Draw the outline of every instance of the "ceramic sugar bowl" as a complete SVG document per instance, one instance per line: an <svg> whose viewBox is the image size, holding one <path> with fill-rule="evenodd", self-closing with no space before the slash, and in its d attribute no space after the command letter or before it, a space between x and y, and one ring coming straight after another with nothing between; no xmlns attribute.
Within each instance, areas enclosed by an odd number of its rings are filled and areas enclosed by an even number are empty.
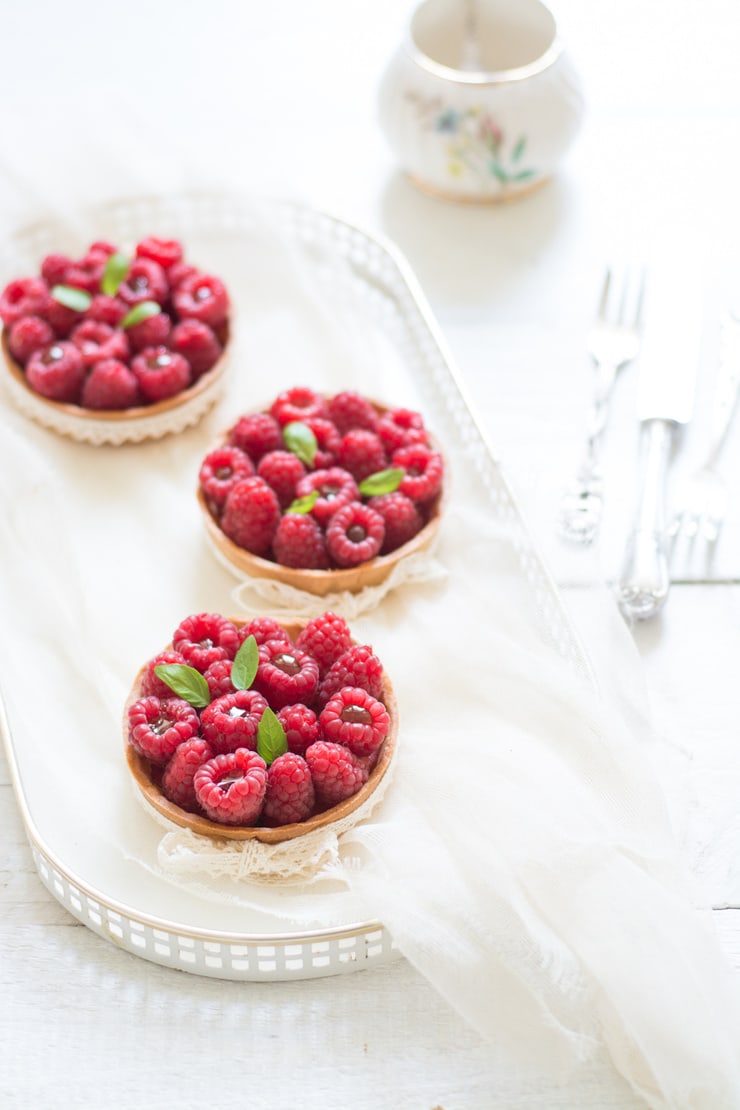
<svg viewBox="0 0 740 1110"><path fill-rule="evenodd" d="M424 0L412 12L404 38L382 77L380 92L380 122L395 156L409 177L423 189L448 199L478 202L503 201L528 192L550 178L579 130L584 106L579 79L564 50L553 13L539 0Z"/></svg>

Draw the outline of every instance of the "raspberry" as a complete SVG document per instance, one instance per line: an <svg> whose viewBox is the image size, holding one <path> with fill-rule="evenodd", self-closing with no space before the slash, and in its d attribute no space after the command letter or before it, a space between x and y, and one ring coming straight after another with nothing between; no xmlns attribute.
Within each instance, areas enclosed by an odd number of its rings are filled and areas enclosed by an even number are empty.
<svg viewBox="0 0 740 1110"><path fill-rule="evenodd" d="M257 473L275 492L282 508L285 509L294 500L296 484L306 473L305 467L299 458L290 451L276 450L263 455L258 464Z"/></svg>
<svg viewBox="0 0 740 1110"><path fill-rule="evenodd" d="M294 421L304 422L313 417L325 418L329 415L326 401L321 395L306 387L294 387L279 394L270 408L271 415L283 426Z"/></svg>
<svg viewBox="0 0 740 1110"><path fill-rule="evenodd" d="M321 615L309 621L296 638L295 646L311 655L318 663L322 678L329 669L352 644L349 626L343 617L327 610Z"/></svg>
<svg viewBox="0 0 740 1110"><path fill-rule="evenodd" d="M167 240L152 236L145 238L136 245L135 250L136 257L150 259L166 270L173 265L181 262L183 255L183 248L179 241L172 239Z"/></svg>
<svg viewBox="0 0 740 1110"><path fill-rule="evenodd" d="M370 475L385 469L387 465L387 458L384 445L379 436L373 432L362 429L355 429L348 432L341 441L337 457L338 465L349 471L358 483Z"/></svg>
<svg viewBox="0 0 740 1110"><path fill-rule="evenodd" d="M171 349L182 355L190 364L194 377L199 377L213 367L220 357L223 349L220 341L213 330L205 323L192 319L187 319L176 324L172 331L170 338Z"/></svg>
<svg viewBox="0 0 740 1110"><path fill-rule="evenodd" d="M189 386L191 378L190 366L181 356L163 346L145 348L131 361L131 368L138 380L142 395L149 402L155 402L178 394Z"/></svg>
<svg viewBox="0 0 740 1110"><path fill-rule="evenodd" d="M383 517L385 524L385 537L380 554L387 554L408 542L420 531L424 524L424 519L417 506L409 497L398 491L372 497L367 501L368 505Z"/></svg>
<svg viewBox="0 0 740 1110"><path fill-rule="evenodd" d="M274 640L259 646L259 664L253 687L261 692L275 711L298 702L308 705L315 699L319 683L319 670L317 662L306 653L294 648L287 650L285 645Z"/></svg>
<svg viewBox="0 0 740 1110"><path fill-rule="evenodd" d="M307 748L320 738L318 721L315 712L305 705L298 703L283 707L277 714L278 719L282 725L285 732L289 751L303 756Z"/></svg>
<svg viewBox="0 0 740 1110"><path fill-rule="evenodd" d="M268 704L263 696L255 690L237 690L214 700L202 711L200 722L203 737L209 742L217 753L231 752L241 748L256 750L259 723Z"/></svg>
<svg viewBox="0 0 740 1110"><path fill-rule="evenodd" d="M299 755L289 752L277 757L270 765L267 774L267 786L262 814L263 824L270 826L282 826L306 820L313 811L315 803L315 792L310 770L305 760Z"/></svg>
<svg viewBox="0 0 740 1110"><path fill-rule="evenodd" d="M97 256L106 259L116 252L116 246L109 242L101 240L97 240L91 244L86 257L92 257Z"/></svg>
<svg viewBox="0 0 740 1110"><path fill-rule="evenodd" d="M50 296L43 310L38 313L52 325L57 338L66 338L74 326L84 318L82 313L67 307Z"/></svg>
<svg viewBox="0 0 740 1110"><path fill-rule="evenodd" d="M390 718L384 705L361 688L343 687L329 699L319 717L319 723L323 738L328 741L342 744L359 757L372 756L379 750L390 729Z"/></svg>
<svg viewBox="0 0 740 1110"><path fill-rule="evenodd" d="M24 366L34 351L52 344L55 338L55 334L50 324L38 316L22 316L11 325L8 335L8 346L11 354L16 361Z"/></svg>
<svg viewBox="0 0 740 1110"><path fill-rule="evenodd" d="M223 659L214 661L205 671L204 676L208 686L211 702L235 691L231 678L232 661Z"/></svg>
<svg viewBox="0 0 740 1110"><path fill-rule="evenodd" d="M40 268L42 278L48 283L49 287L59 284L65 284L65 276L68 269L72 264L72 260L68 256L58 253L53 253L46 256L43 260Z"/></svg>
<svg viewBox="0 0 740 1110"><path fill-rule="evenodd" d="M280 565L304 569L320 570L329 569L329 561L324 534L318 522L309 514L287 513L281 518L273 539L272 548L275 561Z"/></svg>
<svg viewBox="0 0 740 1110"><path fill-rule="evenodd" d="M404 469L406 473L399 487L400 492L405 494L413 500L419 502L429 501L438 494L442 486L443 472L443 462L440 454L421 444L405 446L394 453L392 459L394 466Z"/></svg>
<svg viewBox="0 0 740 1110"><path fill-rule="evenodd" d="M158 263L147 258L136 258L131 264L127 275L118 287L117 296L130 307L145 301L154 301L163 305L168 295L168 283L163 269Z"/></svg>
<svg viewBox="0 0 740 1110"><path fill-rule="evenodd" d="M344 391L335 395L329 402L329 414L341 436L354 429L359 428L375 432L378 424L378 415L372 403L363 395L355 391Z"/></svg>
<svg viewBox="0 0 740 1110"><path fill-rule="evenodd" d="M305 758L310 769L317 800L326 808L333 806L357 793L368 779L368 769L348 748L332 742L318 741L307 749Z"/></svg>
<svg viewBox="0 0 740 1110"><path fill-rule="evenodd" d="M161 699L173 697L173 690L154 673L156 666L170 664L185 664L185 659L177 652L170 650L166 650L153 657L146 665L143 671L140 683L140 692L142 697L156 696Z"/></svg>
<svg viewBox="0 0 740 1110"><path fill-rule="evenodd" d="M239 632L240 646L252 634L258 646L271 641L278 641L291 648L292 644L289 636L275 619L268 617L255 617L242 626Z"/></svg>
<svg viewBox="0 0 740 1110"><path fill-rule="evenodd" d="M256 823L261 812L267 784L267 770L264 760L255 752L245 749L240 749L234 752L218 755L200 766L194 775L194 787L196 799L209 818L221 824L250 826Z"/></svg>
<svg viewBox="0 0 740 1110"><path fill-rule="evenodd" d="M72 262L65 273L64 284L86 291L92 294L99 291L100 283L103 276L107 256L94 251L89 253L83 258Z"/></svg>
<svg viewBox="0 0 740 1110"><path fill-rule="evenodd" d="M422 416L418 413L405 408L389 410L380 418L377 429L389 455L401 447L414 443L427 443L427 435Z"/></svg>
<svg viewBox="0 0 740 1110"><path fill-rule="evenodd" d="M129 327L126 332L131 348L135 351L140 351L148 347L165 346L169 345L172 328L170 317L164 312L159 312Z"/></svg>
<svg viewBox="0 0 740 1110"><path fill-rule="evenodd" d="M335 693L344 687L358 687L366 691L378 701L382 701L383 685L383 669L379 658L374 654L371 646L353 644L332 666L322 680L319 692L319 704L323 707Z"/></svg>
<svg viewBox="0 0 740 1110"><path fill-rule="evenodd" d="M98 321L86 319L74 327L70 334L70 341L76 345L81 353L84 365L88 367L99 360L108 359L115 359L125 362L129 357L130 351L128 339L124 332L119 329L115 330L111 326Z"/></svg>
<svg viewBox="0 0 740 1110"><path fill-rule="evenodd" d="M0 318L8 328L23 316L36 315L45 316L44 309L49 301L49 291L45 282L39 278L30 277L17 279L8 284L0 295Z"/></svg>
<svg viewBox="0 0 740 1110"><path fill-rule="evenodd" d="M47 346L33 352L28 361L26 368L27 379L32 388L42 396L60 402L78 402L85 373L85 369L80 351L75 345L66 341L58 340Z"/></svg>
<svg viewBox="0 0 740 1110"><path fill-rule="evenodd" d="M213 328L217 328L226 321L230 307L227 293L224 285L217 277L196 271L179 282L173 293L172 299L175 310L180 319L191 318L202 322Z"/></svg>
<svg viewBox="0 0 740 1110"><path fill-rule="evenodd" d="M179 744L198 735L200 724L197 712L187 701L173 696L163 699L151 696L139 699L130 706L128 714L130 741L137 752L155 764L163 765L167 762Z"/></svg>
<svg viewBox="0 0 740 1110"><path fill-rule="evenodd" d="M229 493L239 481L254 474L254 467L249 457L242 451L235 447L225 446L214 449L206 456L201 465L199 473L199 483L205 497L217 512L221 510Z"/></svg>
<svg viewBox="0 0 740 1110"><path fill-rule="evenodd" d="M181 621L173 634L172 647L183 656L187 664L203 673L214 661L221 659L233 660L239 645L238 632L234 624L219 614L199 613L188 617Z"/></svg>
<svg viewBox="0 0 740 1110"><path fill-rule="evenodd" d="M273 417L265 413L257 413L241 417L230 433L230 442L248 454L256 464L264 454L283 447L281 427Z"/></svg>
<svg viewBox="0 0 740 1110"><path fill-rule="evenodd" d="M103 359L93 365L83 384L81 398L81 406L95 410L121 410L129 408L137 404L140 398L138 381L126 364L116 359Z"/></svg>
<svg viewBox="0 0 740 1110"><path fill-rule="evenodd" d="M196 273L197 269L192 265L184 262L180 262L172 265L167 271L167 276L171 290L176 289L184 279Z"/></svg>
<svg viewBox="0 0 740 1110"><path fill-rule="evenodd" d="M225 534L238 546L257 555L267 554L280 521L280 507L276 494L265 482L256 476L240 480L233 488L226 499L220 526Z"/></svg>
<svg viewBox="0 0 740 1110"><path fill-rule="evenodd" d="M316 470L308 474L297 483L296 490L297 497L305 497L316 490L320 494L311 511L313 515L322 527L326 526L333 515L342 506L358 500L360 496L355 480L349 472L339 467Z"/></svg>
<svg viewBox="0 0 740 1110"><path fill-rule="evenodd" d="M165 797L186 811L193 812L199 810L194 788L194 778L197 771L202 765L213 758L215 754L208 742L198 736L179 744L167 764L162 775L161 788Z"/></svg>
<svg viewBox="0 0 740 1110"><path fill-rule="evenodd" d="M343 506L333 514L326 531L326 542L329 555L339 567L349 567L358 565L376 557L380 552L385 535L385 524L382 516L367 505L357 501Z"/></svg>
<svg viewBox="0 0 740 1110"><path fill-rule="evenodd" d="M341 442L341 438L335 426L330 420L319 417L306 417L302 422L313 432L317 442L317 448L313 463L313 469L316 470L329 468L335 464Z"/></svg>
<svg viewBox="0 0 740 1110"><path fill-rule="evenodd" d="M89 306L85 313L85 318L107 324L114 328L120 324L127 313L128 307L124 302L115 297L100 293L96 293L93 297Z"/></svg>

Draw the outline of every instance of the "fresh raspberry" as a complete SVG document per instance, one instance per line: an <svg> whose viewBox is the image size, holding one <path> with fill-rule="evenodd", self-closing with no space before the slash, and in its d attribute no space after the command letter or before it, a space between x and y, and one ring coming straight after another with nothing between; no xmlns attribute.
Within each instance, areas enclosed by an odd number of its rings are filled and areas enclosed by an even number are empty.
<svg viewBox="0 0 740 1110"><path fill-rule="evenodd" d="M280 426L274 418L266 413L257 413L243 416L232 429L229 437L231 443L247 453L256 464L264 454L283 447L282 433Z"/></svg>
<svg viewBox="0 0 740 1110"><path fill-rule="evenodd" d="M289 752L275 758L268 768L267 777L267 786L262 814L263 825L274 827L287 825L304 821L312 814L315 803L315 792L310 770L304 758L300 755Z"/></svg>
<svg viewBox="0 0 740 1110"><path fill-rule="evenodd" d="M311 471L296 484L296 497L304 497L317 490L319 495L311 511L313 515L321 526L325 527L336 511L342 506L359 500L360 496L356 482L349 472L339 467Z"/></svg>
<svg viewBox="0 0 740 1110"><path fill-rule="evenodd" d="M68 256L58 253L53 253L46 256L41 263L41 275L50 287L59 284L65 284L65 276L68 269L72 264L72 260Z"/></svg>
<svg viewBox="0 0 740 1110"><path fill-rule="evenodd" d="M294 648L287 650L284 644L274 641L269 641L259 647L259 664L253 687L262 693L274 710L298 703L310 706L316 695L319 683L319 670L317 662L306 653Z"/></svg>
<svg viewBox="0 0 740 1110"><path fill-rule="evenodd" d="M306 468L298 457L291 452L282 450L276 450L263 455L257 466L257 474L274 490L283 509L287 508L295 498L296 483L306 474Z"/></svg>
<svg viewBox="0 0 740 1110"><path fill-rule="evenodd" d="M194 776L194 788L197 801L209 818L218 823L232 825L252 826L259 820L267 785L267 770L265 762L256 752L244 748L234 752L218 755L199 767Z"/></svg>
<svg viewBox="0 0 740 1110"><path fill-rule="evenodd" d="M238 546L256 555L263 555L268 552L280 521L281 512L277 497L273 490L257 476L240 480L233 488L226 500L220 524L223 531Z"/></svg>
<svg viewBox="0 0 740 1110"><path fill-rule="evenodd" d="M371 645L357 645L353 644L332 666L322 680L319 692L319 704L323 707L335 693L344 687L358 687L366 691L377 700L381 701L383 692L383 669L380 659L374 654Z"/></svg>
<svg viewBox="0 0 740 1110"><path fill-rule="evenodd" d="M212 663L219 659L233 659L239 646L238 630L233 622L218 614L200 613L186 617L178 626L173 634L172 647L184 657L186 663L203 673Z"/></svg>
<svg viewBox="0 0 740 1110"><path fill-rule="evenodd" d="M386 411L379 420L377 431L389 454L401 447L415 443L427 444L427 434L422 416L417 412L404 408L399 408Z"/></svg>
<svg viewBox="0 0 740 1110"><path fill-rule="evenodd" d="M93 297L89 306L85 313L85 318L89 320L96 320L115 328L121 323L128 311L128 306L121 300L116 297L97 292Z"/></svg>
<svg viewBox="0 0 740 1110"><path fill-rule="evenodd" d="M351 634L348 624L343 617L330 611L326 612L308 622L296 638L295 646L313 656L318 664L322 678L333 664L348 650L352 643Z"/></svg>
<svg viewBox="0 0 740 1110"><path fill-rule="evenodd" d="M267 702L260 692L253 690L237 690L218 698L203 709L200 720L202 735L212 746L217 753L230 752L240 748L256 749L259 723L267 706Z"/></svg>
<svg viewBox="0 0 740 1110"><path fill-rule="evenodd" d="M169 346L172 328L170 317L164 312L159 312L127 328L126 332L131 348L135 351L141 351L148 347Z"/></svg>
<svg viewBox="0 0 740 1110"><path fill-rule="evenodd" d="M101 240L96 240L89 246L86 258L92 258L97 257L105 260L116 252L117 249L115 245L107 241Z"/></svg>
<svg viewBox="0 0 740 1110"><path fill-rule="evenodd" d="M398 489L416 502L427 502L437 495L442 487L443 473L443 460L440 454L421 444L405 446L395 452L392 457L393 466L403 468L406 472Z"/></svg>
<svg viewBox="0 0 740 1110"><path fill-rule="evenodd" d="M366 503L383 517L385 524L385 537L380 554L387 554L408 542L420 531L424 524L424 519L416 504L399 490L370 498Z"/></svg>
<svg viewBox="0 0 740 1110"><path fill-rule="evenodd" d="M102 359L94 364L86 377L82 387L81 402L83 407L95 410L123 410L136 406L140 401L139 383L136 377L125 363L116 359Z"/></svg>
<svg viewBox="0 0 740 1110"><path fill-rule="evenodd" d="M243 625L239 631L240 646L252 634L258 646L271 641L278 641L292 648L292 643L288 634L275 619L268 617L255 617Z"/></svg>
<svg viewBox="0 0 740 1110"><path fill-rule="evenodd" d="M151 696L139 699L130 706L128 713L129 739L136 751L155 764L162 765L167 762L179 744L199 734L200 723L197 712L187 701L173 696L163 699Z"/></svg>
<svg viewBox="0 0 740 1110"><path fill-rule="evenodd" d="M310 770L317 800L326 808L333 806L356 794L367 781L368 771L364 763L347 748L334 742L318 741L307 749L305 758Z"/></svg>
<svg viewBox="0 0 740 1110"><path fill-rule="evenodd" d="M50 324L38 316L23 316L12 324L8 333L8 346L11 354L17 362L24 366L34 351L52 344L55 338L55 334Z"/></svg>
<svg viewBox="0 0 740 1110"><path fill-rule="evenodd" d="M189 363L196 379L212 368L221 356L223 349L220 340L208 324L192 319L186 319L176 324L171 333L170 342L171 349L182 355Z"/></svg>
<svg viewBox="0 0 740 1110"><path fill-rule="evenodd" d="M80 351L73 343L57 339L50 345L33 352L28 361L26 368L27 379L32 388L42 396L56 401L76 403L79 399L81 387L85 376L85 369Z"/></svg>
<svg viewBox="0 0 740 1110"><path fill-rule="evenodd" d="M155 402L178 394L189 386L191 379L191 371L189 365L183 357L162 346L145 349L132 360L131 368L138 380L142 395L149 402Z"/></svg>
<svg viewBox="0 0 740 1110"><path fill-rule="evenodd" d="M254 467L250 458L242 451L232 446L222 446L208 453L202 462L199 473L199 483L205 497L218 513L221 510L229 493L240 480L254 475Z"/></svg>
<svg viewBox="0 0 740 1110"><path fill-rule="evenodd" d="M174 239L163 239L153 236L149 236L140 241L135 248L135 257L151 259L167 271L172 265L182 262L183 250L181 243Z"/></svg>
<svg viewBox="0 0 740 1110"><path fill-rule="evenodd" d="M283 426L295 421L304 422L310 417L328 418L328 409L326 400L319 394L310 388L297 386L280 393L274 401L270 409L271 415Z"/></svg>
<svg viewBox="0 0 740 1110"><path fill-rule="evenodd" d="M328 741L341 744L348 748L356 755L361 757L372 756L379 750L390 729L390 718L384 704L359 687L343 687L329 699L319 717L319 723L323 738Z"/></svg>
<svg viewBox="0 0 740 1110"><path fill-rule="evenodd" d="M175 290L181 283L184 280L197 272L196 267L183 261L172 265L167 271L167 276L171 290Z"/></svg>
<svg viewBox="0 0 740 1110"><path fill-rule="evenodd" d="M56 300L53 296L49 296L43 310L38 313L51 324L58 338L67 338L72 330L84 317L83 313L70 308Z"/></svg>
<svg viewBox="0 0 740 1110"><path fill-rule="evenodd" d="M378 423L378 415L371 401L357 391L344 391L335 395L329 402L329 413L341 436L354 429L376 430Z"/></svg>
<svg viewBox="0 0 740 1110"><path fill-rule="evenodd" d="M125 332L98 321L86 319L74 327L68 339L79 348L85 366L90 367L93 363L105 359L116 359L126 363L130 354L129 343Z"/></svg>
<svg viewBox="0 0 740 1110"><path fill-rule="evenodd" d="M227 291L220 279L212 275L197 271L180 281L172 296L173 304L179 319L196 319L216 329L227 320L230 305Z"/></svg>
<svg viewBox="0 0 740 1110"><path fill-rule="evenodd" d="M104 273L107 256L97 252L88 252L86 256L71 263L64 276L64 284L93 294L99 291L100 283Z"/></svg>
<svg viewBox="0 0 740 1110"><path fill-rule="evenodd" d="M329 569L329 561L324 534L316 519L311 514L287 513L281 518L273 539L272 548L275 560L279 565L303 569L320 570Z"/></svg>
<svg viewBox="0 0 740 1110"><path fill-rule="evenodd" d="M199 768L214 757L214 753L210 745L200 737L194 737L179 744L164 769L161 781L162 793L172 802L188 812L197 812L199 808L194 789L194 777Z"/></svg>
<svg viewBox="0 0 740 1110"><path fill-rule="evenodd" d="M163 268L156 262L147 258L136 258L132 262L127 275L118 287L117 296L130 307L145 301L155 301L161 305L165 303L168 295L168 283Z"/></svg>
<svg viewBox="0 0 740 1110"><path fill-rule="evenodd" d="M204 677L208 686L211 702L233 692L235 688L231 680L232 660L221 659L214 662L205 670Z"/></svg>
<svg viewBox="0 0 740 1110"><path fill-rule="evenodd" d="M330 556L339 567L357 566L374 558L380 553L385 534L385 524L382 516L366 504L356 501L340 507L332 516L326 530L326 544Z"/></svg>
<svg viewBox="0 0 740 1110"><path fill-rule="evenodd" d="M31 277L13 280L4 289L0 296L0 317L7 328L22 317L32 315L39 315L45 318L44 310L48 303L49 297L49 291L45 282L40 278Z"/></svg>
<svg viewBox="0 0 740 1110"><path fill-rule="evenodd" d="M277 714L278 719L282 725L285 732L289 751L303 756L307 748L320 738L318 721L314 710L300 703L282 707Z"/></svg>
<svg viewBox="0 0 740 1110"><path fill-rule="evenodd" d="M349 471L358 483L370 475L386 469L388 464L385 448L381 439L376 433L362 429L355 429L348 432L341 441L337 458L338 465Z"/></svg>
<svg viewBox="0 0 740 1110"><path fill-rule="evenodd" d="M185 659L177 652L170 650L166 650L153 657L144 667L140 683L140 693L142 697L154 696L161 699L174 697L172 689L160 678L154 673L157 666L171 664L185 665Z"/></svg>
<svg viewBox="0 0 740 1110"><path fill-rule="evenodd" d="M301 421L313 432L316 439L317 448L313 463L313 470L327 469L335 464L341 442L341 438L335 426L330 420L320 417L308 416Z"/></svg>

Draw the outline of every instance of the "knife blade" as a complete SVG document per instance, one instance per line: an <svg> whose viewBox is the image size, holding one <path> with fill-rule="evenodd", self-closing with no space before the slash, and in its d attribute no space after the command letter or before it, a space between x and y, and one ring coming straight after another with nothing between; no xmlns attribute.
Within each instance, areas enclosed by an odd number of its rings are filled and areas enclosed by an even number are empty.
<svg viewBox="0 0 740 1110"><path fill-rule="evenodd" d="M637 416L640 423L641 462L635 516L627 541L617 594L620 610L629 619L647 619L655 615L665 603L669 589L668 556L669 540L666 528L666 485L676 430L689 422L693 413L700 354L702 323L702 286L697 277L690 279L675 269L672 274L655 275L646 299L645 328L638 370Z"/></svg>

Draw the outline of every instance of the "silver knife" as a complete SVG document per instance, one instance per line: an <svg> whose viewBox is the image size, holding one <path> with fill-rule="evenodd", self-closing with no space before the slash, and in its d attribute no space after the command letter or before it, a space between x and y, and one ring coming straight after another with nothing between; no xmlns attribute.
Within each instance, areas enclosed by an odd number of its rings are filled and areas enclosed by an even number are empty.
<svg viewBox="0 0 740 1110"><path fill-rule="evenodd" d="M646 619L655 615L666 601L669 589L668 555L669 541L666 528L666 484L674 438L678 428L688 423L692 416L700 353L703 291L701 285L675 270L661 282L655 273L648 293L645 317L646 326L639 367L637 410L640 427L641 464L636 512L627 543L618 588L619 609L629 619Z"/></svg>

